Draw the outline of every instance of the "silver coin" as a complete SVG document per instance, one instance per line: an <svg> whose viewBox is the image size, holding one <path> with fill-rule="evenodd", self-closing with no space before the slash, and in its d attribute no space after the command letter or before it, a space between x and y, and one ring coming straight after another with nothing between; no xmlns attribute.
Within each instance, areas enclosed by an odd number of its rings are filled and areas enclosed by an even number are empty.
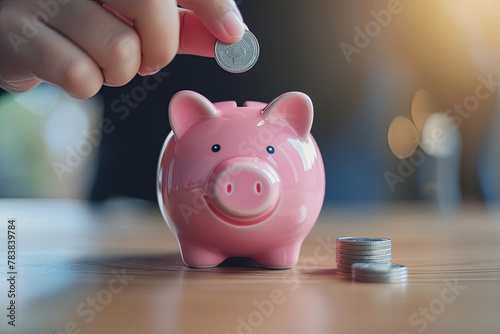
<svg viewBox="0 0 500 334"><path fill-rule="evenodd" d="M390 282L407 280L409 275L405 274L396 275L388 276L363 276L351 274L351 276L354 280L361 281L383 282Z"/></svg>
<svg viewBox="0 0 500 334"><path fill-rule="evenodd" d="M384 283L407 282L408 278L408 272L407 267L395 264L367 263L356 263L351 266L351 275L353 280L360 282L373 282Z"/></svg>
<svg viewBox="0 0 500 334"><path fill-rule="evenodd" d="M341 257L337 256L336 258L337 262L352 263L357 263L378 262L390 260L392 259L392 258L391 254L387 256L367 257Z"/></svg>
<svg viewBox="0 0 500 334"><path fill-rule="evenodd" d="M347 260L349 260L347 261L359 259L366 260L382 260L391 259L392 256L390 252L389 254L381 255L353 255L337 254L336 258L338 259Z"/></svg>
<svg viewBox="0 0 500 334"><path fill-rule="evenodd" d="M351 268L349 268L337 267L336 269L336 273L339 274L348 275L352 275L352 273Z"/></svg>
<svg viewBox="0 0 500 334"><path fill-rule="evenodd" d="M337 261L337 268L345 268L350 270L351 266L356 263L371 263L374 261L368 261L362 262L364 261L346 262L341 262ZM389 260L379 261L375 262L377 263L384 264L390 264L391 262L390 258Z"/></svg>
<svg viewBox="0 0 500 334"><path fill-rule="evenodd" d="M346 266L350 266L356 263L375 263L390 264L392 259L390 258L386 259L380 260L366 260L362 259L346 260L338 259L336 260L337 266L341 265Z"/></svg>
<svg viewBox="0 0 500 334"><path fill-rule="evenodd" d="M391 249L371 250L360 250L344 249L340 248L342 249L337 249L337 254L340 255L382 255L391 254Z"/></svg>
<svg viewBox="0 0 500 334"><path fill-rule="evenodd" d="M353 251L360 250L371 250L375 251L382 250L391 250L391 246L390 244L386 245L373 245L369 246L363 245L340 245L338 243L336 249L338 250L342 249L343 250L355 250Z"/></svg>
<svg viewBox="0 0 500 334"><path fill-rule="evenodd" d="M399 265L395 264L369 263L357 263L352 265L352 271L358 275L378 275L382 276L385 275L407 273L408 271L406 266Z"/></svg>
<svg viewBox="0 0 500 334"><path fill-rule="evenodd" d="M246 30L241 40L233 44L228 44L217 41L215 45L215 59L220 66L227 71L233 73L242 73L248 70L254 66L259 56L260 50L258 42L255 36L250 31Z"/></svg>
<svg viewBox="0 0 500 334"><path fill-rule="evenodd" d="M391 245L391 240L387 238L366 238L346 237L342 237L337 239L337 245L354 245L373 246Z"/></svg>
<svg viewBox="0 0 500 334"><path fill-rule="evenodd" d="M389 255L390 256L380 257L355 257L351 258L339 257L336 258L337 262L352 263L364 263L375 262L390 261L393 257Z"/></svg>
<svg viewBox="0 0 500 334"><path fill-rule="evenodd" d="M336 263L338 267L341 266L345 267L349 266L349 267L356 263L374 263L389 264L391 263L391 259L381 260L361 260L359 259L350 261L348 260L340 260L340 259L336 261Z"/></svg>
<svg viewBox="0 0 500 334"><path fill-rule="evenodd" d="M408 279L406 275L405 276L399 277L383 277L369 278L365 277L351 276L353 281L361 282L382 283L394 283L407 282Z"/></svg>
<svg viewBox="0 0 500 334"><path fill-rule="evenodd" d="M352 271L350 267L349 268L345 267L340 267L340 266L336 268L336 272L338 273L347 274L351 275L352 273Z"/></svg>
<svg viewBox="0 0 500 334"><path fill-rule="evenodd" d="M341 262L337 262L337 268L344 268L350 270L351 270L351 266L356 263L370 263L368 262L357 262L349 263ZM386 260L388 261L378 262L376 263L385 264L390 264L391 262L390 260Z"/></svg>
<svg viewBox="0 0 500 334"><path fill-rule="evenodd" d="M352 276L359 277L363 277L369 279L385 278L389 279L390 278L394 278L407 277L409 273L405 272L397 272L385 274L368 274L360 273L356 271L356 268L351 268L351 272Z"/></svg>
<svg viewBox="0 0 500 334"><path fill-rule="evenodd" d="M398 278L396 277L406 276L409 274L408 273L403 271L401 272L397 272L382 274L368 274L357 272L355 267L351 267L351 273L353 276L362 277L372 278L383 277L388 278L393 277Z"/></svg>

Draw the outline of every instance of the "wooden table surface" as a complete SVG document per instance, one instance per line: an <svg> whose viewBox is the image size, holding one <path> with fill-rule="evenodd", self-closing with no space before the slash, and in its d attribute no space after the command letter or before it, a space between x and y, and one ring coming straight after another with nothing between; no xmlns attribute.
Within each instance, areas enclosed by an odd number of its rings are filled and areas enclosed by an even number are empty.
<svg viewBox="0 0 500 334"><path fill-rule="evenodd" d="M155 207L133 200L116 201L97 208L83 202L63 200L0 200L0 333L45 334L68 333L246 333L500 333L500 214L477 207L463 207L459 214L443 216L428 206L395 205L366 208L326 208L302 247L299 263L295 268L287 270L262 269L245 260L231 261L220 267L207 269L191 269L182 264L176 241ZM410 279L405 284L359 283L337 279L335 272L335 239L341 236L388 237L392 239L393 262L408 266ZM7 221L11 217L17 221L17 246L16 327L7 325L7 280L6 249Z"/></svg>

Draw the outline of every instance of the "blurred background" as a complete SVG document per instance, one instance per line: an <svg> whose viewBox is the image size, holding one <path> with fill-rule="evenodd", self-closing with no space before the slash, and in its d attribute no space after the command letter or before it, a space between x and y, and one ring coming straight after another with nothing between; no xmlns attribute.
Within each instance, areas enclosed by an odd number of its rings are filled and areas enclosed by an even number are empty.
<svg viewBox="0 0 500 334"><path fill-rule="evenodd" d="M197 91L212 101L236 100L240 104L247 100L269 102L282 93L295 90L304 92L310 96L315 106L315 118L312 130L324 158L327 179L325 204L365 205L394 201L428 201L443 211L454 211L463 201L493 204L500 199L500 120L498 100L500 76L500 3L490 0L296 1L260 1L238 0L238 4L248 27L258 38L261 49L259 61L250 72L235 75L222 70L213 59L178 55L172 63L155 76L144 78L138 76L126 86L118 88L103 88L97 96L88 100L75 100L56 87L44 84L26 93L0 95L0 197L47 197L82 198L97 203L116 197L142 198L156 205L156 167L162 145L169 131L167 108L172 94L185 89Z"/></svg>

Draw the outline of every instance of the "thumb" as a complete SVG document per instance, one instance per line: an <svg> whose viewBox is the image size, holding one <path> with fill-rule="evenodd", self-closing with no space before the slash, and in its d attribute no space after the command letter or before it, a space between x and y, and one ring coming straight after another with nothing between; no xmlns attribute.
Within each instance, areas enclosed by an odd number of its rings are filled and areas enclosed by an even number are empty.
<svg viewBox="0 0 500 334"><path fill-rule="evenodd" d="M245 27L243 23L242 17L236 5L233 0L215 0L211 1L205 0L179 0L178 2L182 7L193 11L209 31L220 41L231 44L240 40L244 33Z"/></svg>

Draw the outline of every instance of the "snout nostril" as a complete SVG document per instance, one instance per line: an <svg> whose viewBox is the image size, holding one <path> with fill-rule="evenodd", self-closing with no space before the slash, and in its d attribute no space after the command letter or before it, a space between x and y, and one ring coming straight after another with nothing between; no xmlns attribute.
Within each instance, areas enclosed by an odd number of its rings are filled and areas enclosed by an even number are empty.
<svg viewBox="0 0 500 334"><path fill-rule="evenodd" d="M226 187L226 190L227 194L231 194L232 192L232 187L231 183L228 183Z"/></svg>
<svg viewBox="0 0 500 334"><path fill-rule="evenodd" d="M260 195L262 192L262 185L260 181L258 181L255 183L255 187L254 189L256 194Z"/></svg>

